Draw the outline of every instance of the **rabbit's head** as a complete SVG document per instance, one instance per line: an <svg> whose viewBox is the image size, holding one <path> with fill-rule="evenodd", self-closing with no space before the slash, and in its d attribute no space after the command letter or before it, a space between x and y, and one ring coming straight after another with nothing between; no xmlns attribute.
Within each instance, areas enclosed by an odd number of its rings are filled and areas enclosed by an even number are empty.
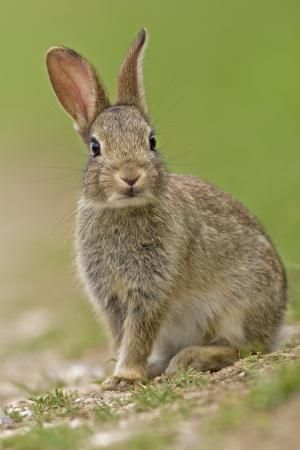
<svg viewBox="0 0 300 450"><path fill-rule="evenodd" d="M48 50L46 61L49 75L54 90L58 99L66 111L74 121L75 127L89 148L88 162L84 182L84 190L85 198L103 206L114 208L117 207L138 206L157 201L165 185L166 179L166 172L159 154L156 149L156 141L154 132L150 125L144 93L142 73L142 60L147 36L144 28L138 35L130 49L122 65L118 79L117 88L117 99L115 104L111 105L102 82L92 65L88 61L72 50L62 47L54 47Z"/></svg>

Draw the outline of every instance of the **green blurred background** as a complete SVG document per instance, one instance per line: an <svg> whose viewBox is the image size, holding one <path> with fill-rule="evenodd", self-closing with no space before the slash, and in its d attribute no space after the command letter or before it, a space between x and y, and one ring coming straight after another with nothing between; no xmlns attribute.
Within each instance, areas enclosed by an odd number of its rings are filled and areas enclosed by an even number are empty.
<svg viewBox="0 0 300 450"><path fill-rule="evenodd" d="M69 119L57 104L46 75L44 56L48 46L63 45L76 49L95 64L113 97L117 72L128 47L142 25L148 28L150 37L145 63L145 80L150 108L162 152L172 171L195 174L213 182L231 192L251 209L261 220L276 243L289 272L292 302L290 318L300 318L299 296L300 284L300 210L299 206L300 184L300 91L299 87L300 73L300 4L298 0L277 1L207 0L178 2L153 0L149 2L132 0L40 1L28 0L24 2L1 1L0 27L1 33L0 105L1 217L1 311L3 352L43 349L50 346L71 357L80 356L103 342L102 332L87 307L73 269L72 243L73 211L79 190L86 149L73 130Z"/></svg>

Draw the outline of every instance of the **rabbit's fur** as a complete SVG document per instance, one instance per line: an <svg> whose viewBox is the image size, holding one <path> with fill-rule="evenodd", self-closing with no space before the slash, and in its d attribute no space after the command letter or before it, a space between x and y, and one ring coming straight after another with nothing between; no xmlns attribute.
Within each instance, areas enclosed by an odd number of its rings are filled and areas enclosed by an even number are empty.
<svg viewBox="0 0 300 450"><path fill-rule="evenodd" d="M101 155L89 157L78 207L76 240L78 267L96 311L105 319L112 335L117 355L117 364L113 375L103 386L114 389L140 380L147 375L171 374L180 368L191 367L201 370L217 370L235 361L241 348L247 347L252 350L271 350L276 344L287 303L287 283L284 269L271 241L257 221L248 210L230 195L210 184L193 177L169 174L158 152L150 149L149 138L152 134L143 89L141 63L147 34L143 29L133 44L122 66L118 81L117 102L111 106L102 83L92 66L74 51L61 47L49 49L47 60L49 75L58 99L73 119L77 129L87 144L93 139L101 144Z"/></svg>

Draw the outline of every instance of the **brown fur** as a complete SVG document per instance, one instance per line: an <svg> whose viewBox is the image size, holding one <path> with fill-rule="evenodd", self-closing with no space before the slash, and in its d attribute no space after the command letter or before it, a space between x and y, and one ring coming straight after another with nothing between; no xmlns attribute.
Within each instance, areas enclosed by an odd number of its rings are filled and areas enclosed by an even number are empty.
<svg viewBox="0 0 300 450"><path fill-rule="evenodd" d="M104 388L115 389L140 380L147 375L170 374L182 367L193 367L200 370L217 370L235 361L238 350L244 348L271 350L276 343L287 304L287 287L285 271L273 245L260 224L249 211L229 194L208 183L191 176L181 176L168 173L158 152L150 149L149 138L152 132L147 114L141 75L141 59L146 38L143 30L136 39L123 64L118 81L118 98L116 106L108 106L101 81L94 79L95 70L90 68L91 80L81 76L79 85L70 91L66 74L73 66L68 57L58 65L48 65L51 80L60 101L81 129L76 117L83 117L86 111L95 111L94 104L102 105L98 114L85 125L84 138L87 143L93 138L101 143L101 156L89 156L81 196L78 207L76 241L79 270L95 309L105 320L114 340L117 362L114 374L105 384ZM91 96L76 98L77 92L94 92L95 99L91 102ZM56 48L50 51L52 58L62 57L61 50ZM77 116L73 112L72 108L76 104ZM101 92L92 91L96 85Z"/></svg>
<svg viewBox="0 0 300 450"><path fill-rule="evenodd" d="M199 347L195 346L185 348L176 354L171 360L166 370L166 375L170 376L175 374L178 369L192 368L201 372L212 371L217 371L228 365L230 365L237 361L239 357L239 351L236 349L224 346L205 346Z"/></svg>
<svg viewBox="0 0 300 450"><path fill-rule="evenodd" d="M81 134L84 139L87 136L90 125L101 111L109 107L110 103L105 89L94 67L85 59L73 50L63 47L53 47L48 50L46 57L46 62L51 83L58 99L64 108L75 122L77 131ZM84 102L83 95L90 95L90 101L86 103L84 108L81 107ZM80 88L83 86L87 89L83 93ZM77 83L77 79L81 79L82 83Z"/></svg>
<svg viewBox="0 0 300 450"><path fill-rule="evenodd" d="M147 118L148 110L144 94L142 70L142 62L147 36L146 31L142 29L130 49L122 65L119 75L117 87L117 104L126 105L131 105L137 107Z"/></svg>

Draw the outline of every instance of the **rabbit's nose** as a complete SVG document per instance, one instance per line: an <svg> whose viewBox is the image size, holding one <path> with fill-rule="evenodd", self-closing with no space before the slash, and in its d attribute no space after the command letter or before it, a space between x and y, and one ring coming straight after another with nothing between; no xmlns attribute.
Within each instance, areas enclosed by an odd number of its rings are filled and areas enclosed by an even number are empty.
<svg viewBox="0 0 300 450"><path fill-rule="evenodd" d="M120 178L125 182L130 186L134 186L139 179L141 175L139 175L133 178L123 177Z"/></svg>

